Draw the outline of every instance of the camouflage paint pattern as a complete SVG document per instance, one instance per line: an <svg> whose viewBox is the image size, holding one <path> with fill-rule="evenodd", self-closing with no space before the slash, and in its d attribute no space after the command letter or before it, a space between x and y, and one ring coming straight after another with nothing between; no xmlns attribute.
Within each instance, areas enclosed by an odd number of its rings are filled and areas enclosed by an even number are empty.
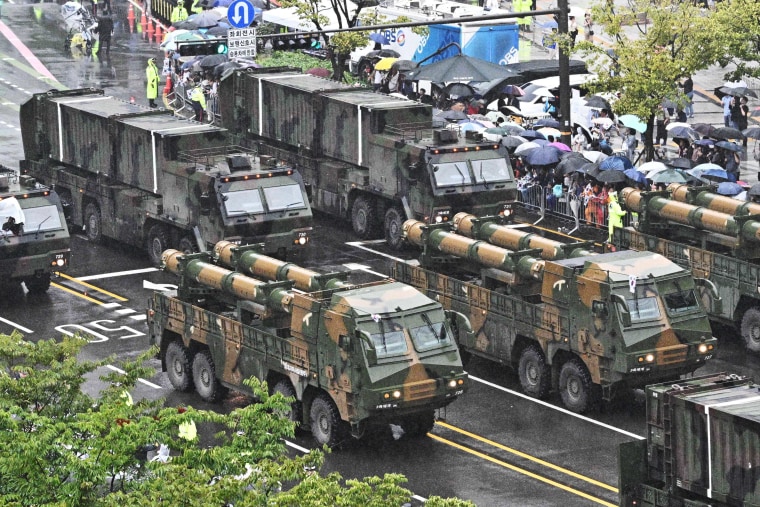
<svg viewBox="0 0 760 507"><path fill-rule="evenodd" d="M549 260L557 260L569 257L577 257L590 255L594 253L589 248L589 243L577 243L569 244L563 243L543 237L537 234L506 226L507 220L503 217L499 216L479 218L466 212L460 212L455 215L453 221L456 232L470 238L486 241L492 244L511 250L541 249L541 258Z"/></svg>
<svg viewBox="0 0 760 507"><path fill-rule="evenodd" d="M760 203L749 202L718 194L710 191L715 189L715 187L690 187L686 185L673 183L667 187L672 199L682 202L685 202L713 210L731 215L760 215Z"/></svg>
<svg viewBox="0 0 760 507"><path fill-rule="evenodd" d="M722 373L648 386L646 390L647 404L647 440L621 446L619 464L620 490L620 505L653 507L670 505L699 506L760 506L760 419L757 408L760 404L760 387L749 378Z"/></svg>
<svg viewBox="0 0 760 507"><path fill-rule="evenodd" d="M27 281L27 289L39 279L49 279L51 274L68 271L70 259L70 238L60 198L55 191L36 182L34 178L19 175L12 169L0 166L0 206L12 198L16 200L25 218L25 222L16 235L11 230L5 231L0 230L0 286L5 283ZM0 225L6 224L8 216L0 216Z"/></svg>
<svg viewBox="0 0 760 507"><path fill-rule="evenodd" d="M536 291L531 292L510 286L515 280L493 271L497 264L491 258L503 259L509 252L501 249L501 253L481 260L471 247L479 243L471 239L468 248L437 226L427 226L409 221L404 224L408 240L426 250L444 252L453 258L446 262L424 254L419 261L424 266L434 266L438 272L397 262L391 276L439 298L444 307L463 313L470 319L474 334L473 341L459 344L467 351L516 368L523 350L531 343L539 344L548 364L557 372L563 362L575 357L583 361L593 382L602 386L604 396L609 400L615 388L623 385L639 387L655 381L674 378L693 371L714 355L716 341L712 336L706 313L695 299L688 311L669 312L662 295L695 290L695 281L688 272L658 254L628 251L553 261L539 261L544 269L534 272L541 281ZM627 326L622 318L621 299L631 306L636 298L652 298L656 307L654 314L644 319L639 318ZM464 269L473 265L492 268L482 270L482 286L440 272ZM629 290L632 279L635 283L635 298ZM532 290L536 284L526 284Z"/></svg>
<svg viewBox="0 0 760 507"><path fill-rule="evenodd" d="M199 235L206 249L223 238L241 244L265 242L267 252L284 252L303 248L308 244L312 223L312 214L303 182L298 173L270 158L260 156L233 144L234 140L225 129L178 118L168 111L151 110L104 95L103 90L81 89L36 94L21 106L20 118L25 157L21 165L22 171L54 186L68 203L70 223L87 227L86 207L95 205L99 213L101 235L141 247L145 246L153 226L159 226L169 238L168 246L179 247L181 242L197 245ZM230 209L226 204L227 196L249 194L248 202L262 203L249 209ZM279 206L271 196L291 186L297 189L291 199Z"/></svg>
<svg viewBox="0 0 760 507"><path fill-rule="evenodd" d="M164 370L166 366L164 355L169 342L178 339L191 351L208 346L220 379L228 387L247 392L242 380L254 375L263 380L290 379L296 391L296 397L304 403L304 424L309 422L308 404L319 393L327 393L335 403L343 420L350 423L354 436L360 436L368 423L399 421L448 405L467 388L467 376L462 367L455 340L442 341L422 354L411 330L428 322L443 322L447 337L453 336L441 306L411 287L392 280L387 280L339 289L311 292L291 291L293 282L265 282L212 265L207 254L183 254L169 250L164 253L165 269L180 275L179 290L167 293L153 292L148 322L152 343L160 345ZM404 351L387 354L379 352L380 343L372 335L380 322L403 323L402 331ZM280 313L287 307L287 320L278 319L273 327L268 317L261 321L250 314L268 310ZM247 301L261 302L265 308L248 305Z"/></svg>

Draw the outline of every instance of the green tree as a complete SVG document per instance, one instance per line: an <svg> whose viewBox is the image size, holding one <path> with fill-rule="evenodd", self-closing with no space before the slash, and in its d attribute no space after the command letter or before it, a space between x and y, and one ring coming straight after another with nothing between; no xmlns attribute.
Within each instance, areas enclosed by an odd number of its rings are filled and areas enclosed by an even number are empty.
<svg viewBox="0 0 760 507"><path fill-rule="evenodd" d="M85 379L107 362L78 362L77 355L87 341L78 337L28 342L16 331L11 335L0 335L0 457L0 505L132 506L189 505L281 506L402 505L412 494L402 486L406 479L396 474L343 482L337 473L322 477L318 472L324 460L324 452L316 451L289 459L283 440L294 435L294 424L276 415L287 412L290 400L279 394L269 395L265 384L248 380L259 401L225 414L186 408L165 408L162 401L133 400L129 394L138 378L154 373L143 364L156 353L153 349L122 365L125 374L112 372L100 378L106 384L94 398L85 393ZM167 445L170 453L159 452L159 460L147 461L148 446ZM433 505L452 507L468 504L461 501L435 498Z"/></svg>
<svg viewBox="0 0 760 507"><path fill-rule="evenodd" d="M691 2L676 0L632 0L623 7L609 2L594 5L593 12L594 21L612 40L610 47L600 47L588 42L581 42L576 45L576 51L591 53L590 69L598 74L598 80L590 86L593 91L619 93L619 99L612 104L615 114L634 114L646 121L645 145L647 161L653 158L653 133L655 117L665 99L677 105L686 105L686 97L677 85L678 81L714 63L722 53L724 46L720 38L714 35L718 26L716 20L704 13Z"/></svg>
<svg viewBox="0 0 760 507"><path fill-rule="evenodd" d="M760 3L754 0L725 0L716 3L716 11L712 14L718 26L718 30L715 35L725 42L725 49L722 55L719 55L718 63L724 66L732 64L736 67L724 74L725 80L740 80L745 77L760 78Z"/></svg>

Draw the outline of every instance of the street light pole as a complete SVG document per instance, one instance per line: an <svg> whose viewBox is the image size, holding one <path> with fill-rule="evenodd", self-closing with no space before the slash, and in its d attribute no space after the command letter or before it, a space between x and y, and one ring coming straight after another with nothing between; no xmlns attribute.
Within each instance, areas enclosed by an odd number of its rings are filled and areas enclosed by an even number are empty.
<svg viewBox="0 0 760 507"><path fill-rule="evenodd" d="M571 117L571 90L569 80L569 55L565 45L559 45L559 112L562 120L560 126L561 142L571 147L572 126ZM558 32L566 36L568 32L568 0L558 0L557 5L559 11L558 16Z"/></svg>

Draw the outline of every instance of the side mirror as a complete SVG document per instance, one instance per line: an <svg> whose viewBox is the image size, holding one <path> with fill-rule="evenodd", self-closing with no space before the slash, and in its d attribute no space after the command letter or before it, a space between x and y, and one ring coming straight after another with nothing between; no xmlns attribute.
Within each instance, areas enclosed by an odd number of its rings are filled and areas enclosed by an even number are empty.
<svg viewBox="0 0 760 507"><path fill-rule="evenodd" d="M700 298L704 305L707 312L711 314L721 314L723 310L722 303L722 299L719 294L716 285L706 278L695 278L694 281L699 290Z"/></svg>
<svg viewBox="0 0 760 507"><path fill-rule="evenodd" d="M627 303L625 299L622 295L616 294L611 295L611 299L617 306L620 313L623 327L629 327L632 322L631 316Z"/></svg>
<svg viewBox="0 0 760 507"><path fill-rule="evenodd" d="M338 344L340 348L348 352L352 351L351 350L351 340L349 336L345 335L340 335Z"/></svg>
<svg viewBox="0 0 760 507"><path fill-rule="evenodd" d="M375 365L377 362L377 353L371 338L367 332L356 329L355 332L355 337L365 343L365 347L364 348L367 361L369 365Z"/></svg>
<svg viewBox="0 0 760 507"><path fill-rule="evenodd" d="M211 199L207 192L200 195L200 215L209 215L211 211Z"/></svg>

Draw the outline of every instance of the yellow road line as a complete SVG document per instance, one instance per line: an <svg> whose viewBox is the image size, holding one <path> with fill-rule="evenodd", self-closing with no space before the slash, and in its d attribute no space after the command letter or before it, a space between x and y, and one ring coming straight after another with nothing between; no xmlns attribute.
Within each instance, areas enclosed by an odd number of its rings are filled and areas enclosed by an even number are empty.
<svg viewBox="0 0 760 507"><path fill-rule="evenodd" d="M436 421L436 424L448 429L505 451L520 457L557 471L588 483L615 493L619 492L618 488L591 478L554 464L517 450L459 428L453 426L441 421Z"/></svg>
<svg viewBox="0 0 760 507"><path fill-rule="evenodd" d="M104 294L114 298L120 301L128 301L128 299L105 290L78 279L74 277L69 276L63 273L58 273L61 277L72 281L76 283L84 286Z"/></svg>
<svg viewBox="0 0 760 507"><path fill-rule="evenodd" d="M608 507L618 507L617 504L608 502L599 498L555 481L506 462L497 459L475 450L456 443L428 432L429 437L437 441L478 457L485 460L527 476L557 488L581 497L603 506Z"/></svg>
<svg viewBox="0 0 760 507"><path fill-rule="evenodd" d="M62 285L52 282L51 285L56 288L72 294L88 301L99 305L103 305L104 303L88 296L81 293L68 288Z"/></svg>

